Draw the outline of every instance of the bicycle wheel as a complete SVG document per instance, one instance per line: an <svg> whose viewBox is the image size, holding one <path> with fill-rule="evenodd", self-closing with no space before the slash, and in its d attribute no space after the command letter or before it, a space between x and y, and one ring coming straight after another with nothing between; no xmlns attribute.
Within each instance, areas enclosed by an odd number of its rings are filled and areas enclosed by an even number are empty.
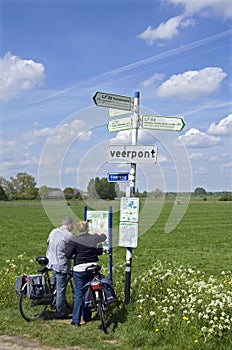
<svg viewBox="0 0 232 350"><path fill-rule="evenodd" d="M27 297L27 290L26 286L25 286L20 294L19 299L19 310L21 315L24 319L28 321L32 321L41 317L44 315L47 307L47 305L36 305L36 300L32 300Z"/></svg>
<svg viewBox="0 0 232 350"><path fill-rule="evenodd" d="M67 282L66 291L66 298L65 303L67 308L71 310L73 309L74 299L74 288L72 276L71 274L68 278Z"/></svg>
<svg viewBox="0 0 232 350"><path fill-rule="evenodd" d="M97 304L97 308L99 315L102 326L104 332L107 333L107 325L105 320L103 308L101 299L100 299Z"/></svg>

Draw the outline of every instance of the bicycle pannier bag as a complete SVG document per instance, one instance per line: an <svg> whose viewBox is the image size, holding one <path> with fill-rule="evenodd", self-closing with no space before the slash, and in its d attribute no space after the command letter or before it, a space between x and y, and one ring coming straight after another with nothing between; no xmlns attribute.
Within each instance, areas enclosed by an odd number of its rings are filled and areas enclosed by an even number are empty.
<svg viewBox="0 0 232 350"><path fill-rule="evenodd" d="M86 307L91 308L93 306L92 301L92 297L91 282L88 282L88 283L84 285L82 292L82 303L83 307Z"/></svg>
<svg viewBox="0 0 232 350"><path fill-rule="evenodd" d="M27 296L30 299L39 299L43 297L44 296L45 288L45 277L41 275L28 275Z"/></svg>
<svg viewBox="0 0 232 350"><path fill-rule="evenodd" d="M105 277L101 279L101 283L102 287L103 290L108 304L112 303L116 301L116 297L115 292L113 286L113 284L111 280Z"/></svg>
<svg viewBox="0 0 232 350"><path fill-rule="evenodd" d="M20 295L21 289L23 285L24 277L25 276L19 276L16 278L15 287L15 288L17 295Z"/></svg>

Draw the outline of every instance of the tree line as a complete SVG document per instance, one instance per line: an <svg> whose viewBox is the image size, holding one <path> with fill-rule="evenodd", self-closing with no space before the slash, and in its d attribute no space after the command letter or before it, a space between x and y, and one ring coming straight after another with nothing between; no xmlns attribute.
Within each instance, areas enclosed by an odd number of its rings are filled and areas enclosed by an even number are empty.
<svg viewBox="0 0 232 350"><path fill-rule="evenodd" d="M82 199L85 195L91 198L97 199L98 198L111 200L116 198L119 193L119 188L118 184L114 183L109 183L106 178L99 179L99 177L90 180L87 189L87 195L79 189L71 187L68 187L63 190L59 188L52 188L45 185L41 186L40 188L36 187L36 183L33 176L24 172L22 173L18 173L15 177L11 177L7 179L3 177L0 177L0 200L22 200L45 199L55 199L64 198L68 200L75 199Z"/></svg>
<svg viewBox="0 0 232 350"><path fill-rule="evenodd" d="M34 177L24 172L20 172L14 177L7 179L3 177L0 177L0 200L22 200L45 199L55 199L64 198L67 200L78 199L82 199L86 196L93 199L106 199L113 200L125 196L125 192L121 191L120 190L118 183L110 182L105 177L101 178L98 177L90 179L87 188L87 193L85 193L79 189L71 187L66 187L63 191L59 188L52 188L45 185L41 186L40 188L36 187L36 183ZM191 195L203 197L206 201L207 200L206 196L216 194L221 196L219 200L228 201L226 200L232 201L232 193L224 191L216 193L208 192L203 187L197 187ZM164 196L174 196L177 194L172 192L164 193L160 188L150 192L144 191L140 193L138 188L134 196L142 198L160 198Z"/></svg>

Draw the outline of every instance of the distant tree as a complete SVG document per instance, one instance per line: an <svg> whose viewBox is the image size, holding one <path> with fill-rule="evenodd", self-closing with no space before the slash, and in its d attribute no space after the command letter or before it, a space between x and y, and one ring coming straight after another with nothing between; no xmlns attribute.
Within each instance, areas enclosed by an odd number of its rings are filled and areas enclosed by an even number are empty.
<svg viewBox="0 0 232 350"><path fill-rule="evenodd" d="M160 198L164 196L164 195L163 191L157 188L158 189L154 189L156 190L151 192L151 196L155 198Z"/></svg>
<svg viewBox="0 0 232 350"><path fill-rule="evenodd" d="M25 173L18 173L15 178L11 177L10 179L13 186L13 188L14 192L15 192L13 197L16 199L34 199L37 197L38 191L35 186L36 186L36 183L34 177L24 172Z"/></svg>
<svg viewBox="0 0 232 350"><path fill-rule="evenodd" d="M74 192L73 198L74 197L76 199L81 199L82 198L82 194L80 190L76 188L73 188Z"/></svg>
<svg viewBox="0 0 232 350"><path fill-rule="evenodd" d="M47 199L48 197L49 192L49 188L46 186L44 185L40 187L39 190L39 197L42 199Z"/></svg>
<svg viewBox="0 0 232 350"><path fill-rule="evenodd" d="M0 186L0 200L7 200L8 199L6 194L2 186Z"/></svg>
<svg viewBox="0 0 232 350"><path fill-rule="evenodd" d="M223 192L220 198L219 197L219 201L232 201L232 192Z"/></svg>
<svg viewBox="0 0 232 350"><path fill-rule="evenodd" d="M90 180L87 188L88 190L88 194L90 198L94 198L109 199L115 199L117 195L116 193L115 186L116 184L112 182L108 182L107 178L102 178L101 180L98 176L96 179L92 179Z"/></svg>
<svg viewBox="0 0 232 350"><path fill-rule="evenodd" d="M147 191L143 191L141 195L140 193L140 197L145 198L147 197L148 193Z"/></svg>
<svg viewBox="0 0 232 350"><path fill-rule="evenodd" d="M16 189L13 181L12 181L13 178L10 179L12 180L8 180L6 178L2 177L0 177L0 184L4 190L4 191L6 195L9 200L13 199L16 193L17 193L17 189Z"/></svg>
<svg viewBox="0 0 232 350"><path fill-rule="evenodd" d="M207 193L207 192L204 188L198 187L194 190L194 194L197 195L206 195Z"/></svg>
<svg viewBox="0 0 232 350"><path fill-rule="evenodd" d="M74 196L74 189L70 187L66 187L68 188L65 188L63 192L64 194L65 199L72 199Z"/></svg>
<svg viewBox="0 0 232 350"><path fill-rule="evenodd" d="M88 196L93 199L99 198L96 191L95 186L95 180L93 179L92 178L89 182L88 187L87 185Z"/></svg>
<svg viewBox="0 0 232 350"><path fill-rule="evenodd" d="M2 177L0 179L0 185L3 189L6 195L9 200L14 199L34 199L37 197L38 193L38 189L35 187L36 185L35 179L30 175L26 173L18 173L15 178L11 176L9 180L8 180Z"/></svg>

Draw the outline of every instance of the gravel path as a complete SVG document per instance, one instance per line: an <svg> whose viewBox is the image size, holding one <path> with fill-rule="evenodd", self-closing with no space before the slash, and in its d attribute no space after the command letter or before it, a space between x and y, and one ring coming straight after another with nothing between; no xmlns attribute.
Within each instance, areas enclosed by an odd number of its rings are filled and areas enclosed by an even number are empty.
<svg viewBox="0 0 232 350"><path fill-rule="evenodd" d="M39 341L35 340L25 339L15 336L11 336L4 335L0 336L0 350L61 350L61 348L56 348L42 345ZM81 348L77 346L73 346L75 347L68 347L62 348L65 350L81 350Z"/></svg>

